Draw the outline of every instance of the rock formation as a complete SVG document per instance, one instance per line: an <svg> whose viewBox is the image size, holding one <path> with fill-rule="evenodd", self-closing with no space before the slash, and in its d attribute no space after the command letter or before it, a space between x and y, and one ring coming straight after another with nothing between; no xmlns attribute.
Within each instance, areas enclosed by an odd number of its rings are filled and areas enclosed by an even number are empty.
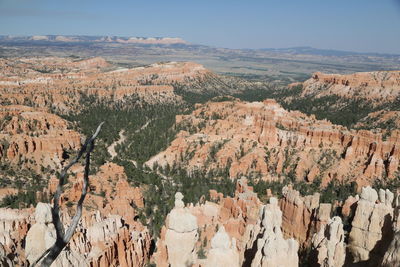
<svg viewBox="0 0 400 267"><path fill-rule="evenodd" d="M138 214L137 209L145 207L142 193L140 188L130 186L129 184L123 167L113 163L108 162L99 167L99 171L94 175L90 176L89 195L88 193L85 199L85 205L91 209L98 210L103 214L115 214L119 215L128 223L134 223L134 217ZM70 178L71 188L67 188L61 197L61 203L70 205L76 203L80 198L83 182L83 166L75 166L71 169L73 174ZM51 177L48 188L49 193L51 194L55 192L59 180L55 177Z"/></svg>
<svg viewBox="0 0 400 267"><path fill-rule="evenodd" d="M26 243L25 250L27 259L31 265L40 257L45 250L49 248L55 243L56 239L56 234L51 213L51 205L43 203L38 203L36 207L35 214L35 220L36 222L29 230L26 237Z"/></svg>
<svg viewBox="0 0 400 267"><path fill-rule="evenodd" d="M212 171L228 168L230 177L234 178L243 175L262 179L268 181L282 181L289 176L293 179L310 183L320 178L324 187L333 179L339 183L348 183L355 181L359 187L372 184L375 179L386 177L393 179L398 169L400 154L399 146L400 138L400 132L396 130L392 131L391 136L384 142L381 134L365 130L356 131L332 124L325 120L316 120L314 116L308 116L297 111L286 111L273 100L268 100L250 103L234 100L222 102L209 102L203 105L198 105L196 110L189 115L177 116L177 125L183 129L167 149L151 158L146 164L150 169L156 161L159 166L180 166L190 172L196 169L202 169L206 171Z"/></svg>
<svg viewBox="0 0 400 267"><path fill-rule="evenodd" d="M175 195L175 207L168 215L166 221L165 241L161 239L159 242L162 242L157 246L165 246L167 259L158 259L157 266L163 266L180 267L191 266L197 260L197 256L195 246L198 239L198 226L196 217L194 216L186 209L182 200L183 196L179 191Z"/></svg>
<svg viewBox="0 0 400 267"><path fill-rule="evenodd" d="M59 168L70 150L75 150L79 148L81 144L81 136L75 131L68 129L68 122L56 115L45 112L40 109L33 108L25 106L11 105L0 107L0 158L13 164L18 165L28 169L33 168L36 172L40 173L43 168Z"/></svg>
<svg viewBox="0 0 400 267"><path fill-rule="evenodd" d="M62 113L77 112L82 108L82 101L86 101L89 96L97 101L110 100L119 103L124 102L128 99L141 100L150 103L178 103L182 101L181 97L174 93L174 85L181 83L185 84L203 79L208 75L214 75L201 65L190 62L176 62L158 63L145 67L140 67L129 69L119 68L110 65L101 58L94 58L77 61L65 58L48 57L50 58L22 58L18 60L10 59L0 59L0 103L34 106Z"/></svg>
<svg viewBox="0 0 400 267"><path fill-rule="evenodd" d="M393 219L393 210L392 206L393 198L393 194L388 190L380 190L379 199L379 203L377 203L378 199L378 193L370 187L364 187L361 192L360 199L357 204L354 218L352 222L352 228L349 237L349 249L353 258L352 262L363 262L369 266L376 266L380 263L393 237L393 231L392 227Z"/></svg>
<svg viewBox="0 0 400 267"><path fill-rule="evenodd" d="M335 216L325 225L323 225L318 233L313 236L312 243L313 250L316 250L317 254L317 263L322 267L340 267L344 265L346 254L346 246L344 242L344 233L342 221L340 217Z"/></svg>
<svg viewBox="0 0 400 267"><path fill-rule="evenodd" d="M69 36L61 35L56 36L52 35L35 35L33 36L7 36L3 38L9 41L37 41L56 42L60 43L64 42L71 43L81 42L106 43L136 44L168 45L175 44L189 44L185 40L175 37L131 37L109 36L81 36L77 35L75 36L67 35Z"/></svg>
<svg viewBox="0 0 400 267"><path fill-rule="evenodd" d="M17 265L22 265L26 260L24 244L31 220L32 220L31 215L34 212L30 209L22 210L0 208L0 243L5 251L5 255L10 255L9 259L13 259L13 263Z"/></svg>
<svg viewBox="0 0 400 267"><path fill-rule="evenodd" d="M14 265L12 261L7 257L5 248L4 247L0 242L0 266L5 267L13 267Z"/></svg>
<svg viewBox="0 0 400 267"><path fill-rule="evenodd" d="M233 238L232 240L226 232L224 227L220 226L219 230L211 240L211 248L208 253L205 265L205 267L224 266L239 267L239 254L237 250L236 244L236 240Z"/></svg>
<svg viewBox="0 0 400 267"><path fill-rule="evenodd" d="M192 215L196 218L198 227L198 240L195 245L195 251L198 255L202 249L206 254L207 259L199 259L194 263L202 266L213 259L214 255L209 259L213 244L212 239L217 236L217 240L223 239L225 244L229 241L230 246L223 246L218 243L219 241L215 244L215 253L222 257L222 252L227 253L226 255L237 255L237 264L242 265L247 244L252 230L258 221L261 204L256 195L248 185L246 179L242 177L237 183L235 197L225 197L211 190L210 195L214 196L214 198L218 195L217 203L207 201L203 204L189 205L185 208L186 212ZM164 227L161 232L161 236L157 244L157 252L155 256L155 260L158 266L166 266L169 260L169 253L166 246L166 233L168 228ZM167 219L166 226L170 224ZM220 234L216 233L220 230Z"/></svg>
<svg viewBox="0 0 400 267"><path fill-rule="evenodd" d="M263 207L260 211L259 225L255 228L249 243L252 248L257 250L256 251L253 259L245 259L251 262L252 267L260 266L264 267L285 266L298 266L298 256L297 254L299 246L297 242L293 239L285 240L281 231L282 213L279 208L277 198L270 198L270 203Z"/></svg>
<svg viewBox="0 0 400 267"><path fill-rule="evenodd" d="M149 230L135 219L137 212L133 206L143 207L143 198L139 188L132 188L127 184L126 177L122 167L110 163L100 167L100 171L95 175L90 177L91 183L91 188L85 201L83 215L75 233L69 244L57 259L56 266L78 266L85 264L92 266L145 266L149 260L151 240ZM17 266L26 265L27 261L31 262L55 241L54 229L49 204L39 203L36 209L34 218L29 215L34 212L29 209L20 211L7 209L0 209L0 241L7 253ZM71 179L72 187L61 196L62 216L62 221L66 228L71 222L73 207L68 207L67 203L75 203L76 197L81 191L81 178L82 166L76 166L72 170L75 180ZM50 179L49 192L54 192L54 181ZM100 192L104 192L104 196L101 196Z"/></svg>
<svg viewBox="0 0 400 267"><path fill-rule="evenodd" d="M343 75L335 74L326 74L319 72L313 74L312 77L303 83L303 89L302 96L311 95L315 97L319 97L327 95L338 95L347 98L360 98L371 99L381 101L387 101L394 100L400 93L400 71L379 71L375 72L363 72Z"/></svg>
<svg viewBox="0 0 400 267"><path fill-rule="evenodd" d="M306 242L310 241L313 233L317 231L317 227L318 213L320 205L319 200L319 193L315 193L314 195L302 197L299 192L288 187L284 187L283 192L283 197L280 202L280 207L282 211L282 230L286 237L292 237L299 241L302 245ZM325 220L329 219L330 215L330 207L328 207L328 216Z"/></svg>

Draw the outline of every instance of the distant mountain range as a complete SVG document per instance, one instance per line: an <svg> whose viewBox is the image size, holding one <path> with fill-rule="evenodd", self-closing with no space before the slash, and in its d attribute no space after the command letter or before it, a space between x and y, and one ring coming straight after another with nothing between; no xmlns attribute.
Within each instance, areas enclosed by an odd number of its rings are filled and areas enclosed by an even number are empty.
<svg viewBox="0 0 400 267"><path fill-rule="evenodd" d="M196 44L192 44L178 37L132 37L110 36L98 36L76 35L44 35L22 36L0 35L0 42L14 43L27 42L32 42L73 43L109 43L155 45L185 45L193 47L208 47L208 46ZM336 56L340 57L345 56L363 55L378 56L400 56L400 55L384 53L372 53L348 51L329 49L322 49L305 46L300 47L280 48L247 49L238 49L240 50L261 51L280 54L303 55L328 56Z"/></svg>
<svg viewBox="0 0 400 267"><path fill-rule="evenodd" d="M91 42L122 43L145 44L189 44L181 38L163 37L129 37L107 36L87 36L67 35L69 36L61 35L45 35L23 36L11 36L0 36L0 41L18 42L25 41L64 42Z"/></svg>
<svg viewBox="0 0 400 267"><path fill-rule="evenodd" d="M344 51L340 50L326 49L321 49L306 46L302 47L280 48L265 48L260 50L271 52L283 53L296 54L306 54L310 55L327 56L342 56L363 55L373 55L386 56L384 55L391 56L396 56L396 54L381 53L365 52Z"/></svg>

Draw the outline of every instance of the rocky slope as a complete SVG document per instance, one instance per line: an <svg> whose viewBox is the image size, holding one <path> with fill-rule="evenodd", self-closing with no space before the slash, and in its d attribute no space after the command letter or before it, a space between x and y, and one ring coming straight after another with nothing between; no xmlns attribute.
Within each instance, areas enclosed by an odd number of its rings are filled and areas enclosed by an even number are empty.
<svg viewBox="0 0 400 267"><path fill-rule="evenodd" d="M281 181L288 179L295 181L305 181L309 183L320 180L323 187L333 180L345 183L355 182L360 186L373 183L377 179L394 179L399 167L399 131L392 131L390 136L384 141L381 133L363 130L355 131L331 123L325 120L318 120L313 116L308 116L297 111L288 111L272 100L251 103L236 101L210 102L199 106L191 115L177 116L177 124L182 130L167 149L150 159L146 164L151 168L155 166L177 166L185 169L190 173L197 169L215 173L222 173L226 170L232 179L243 175L268 181Z"/></svg>
<svg viewBox="0 0 400 267"><path fill-rule="evenodd" d="M91 266L144 266L148 260L150 255L151 237L146 227L136 220L137 209L143 206L143 199L140 189L130 187L126 180L126 176L122 168L114 164L107 164L94 176L90 178L91 182L88 196L85 202L83 215L76 232L68 246L56 261L55 266L79 266L83 264ZM35 209L15 210L1 209L0 216L1 221L0 240L4 248L6 257L17 265L32 263L43 251L55 242L55 234L49 204L39 203ZM82 167L77 167L71 172L75 179L71 181L71 187L65 191L61 198L62 210L62 220L65 226L69 225L73 214L77 196L80 196L82 185ZM50 179L48 194L53 191L55 180Z"/></svg>
<svg viewBox="0 0 400 267"><path fill-rule="evenodd" d="M49 166L53 168L65 160L65 153L71 150L75 150L79 148L81 139L79 134L75 131L69 129L68 122L56 115L43 111L43 109L38 109L25 106L16 105L0 106L0 138L1 142L0 149L0 157L11 162L23 164L26 161L34 161L30 165L37 168Z"/></svg>
<svg viewBox="0 0 400 267"><path fill-rule="evenodd" d="M78 132L71 130L67 121L56 115L47 112L43 109L17 105L8 105L6 106L0 106L0 164L1 168L0 175L0 199L2 199L7 195L14 195L18 193L19 189L29 189L33 195L42 188L45 187L50 174L61 168L72 152L81 147L81 136Z"/></svg>
<svg viewBox="0 0 400 267"><path fill-rule="evenodd" d="M311 79L309 79L303 83L303 87L302 96L312 96L317 98L329 95L337 95L346 98L361 98L381 102L392 101L399 97L400 93L400 71L379 71L377 72L364 72L344 75L332 74L326 74L318 72L313 74Z"/></svg>
<svg viewBox="0 0 400 267"><path fill-rule="evenodd" d="M302 83L297 83L289 85L289 90L284 90L283 94L277 96L286 108L299 110L309 114L315 114L320 119L325 118L342 125L353 127L371 129L380 128L388 130L398 129L397 118L397 113L400 108L399 103L400 95L400 71L378 71L376 72L362 72L344 75L334 74L326 74L319 72L313 74L311 78Z"/></svg>
<svg viewBox="0 0 400 267"><path fill-rule="evenodd" d="M0 103L24 105L39 107L44 107L53 111L64 113L71 111L77 112L82 109L82 105L92 104L98 100L110 104L132 102L141 100L148 103L176 103L182 101L181 96L189 92L196 94L209 94L213 95L238 93L250 88L267 88L266 84L250 82L236 78L217 75L198 64L190 62L171 62L157 63L142 67L130 68L121 68L108 63L103 58L93 58L81 60L74 60L70 58L43 57L37 58L0 59Z"/></svg>
<svg viewBox="0 0 400 267"><path fill-rule="evenodd" d="M122 101L135 96L148 102L161 101L179 101L179 97L173 93L172 82L178 82L207 72L202 66L192 63L174 63L154 64L150 66L131 69L117 69L111 66L111 70L106 69L109 65L101 58L78 61L62 58L43 58L37 59L3 60L0 64L4 66L0 75L1 103L22 104L40 107L44 107L61 112L76 111L81 108L82 97L95 97L94 100L101 100Z"/></svg>

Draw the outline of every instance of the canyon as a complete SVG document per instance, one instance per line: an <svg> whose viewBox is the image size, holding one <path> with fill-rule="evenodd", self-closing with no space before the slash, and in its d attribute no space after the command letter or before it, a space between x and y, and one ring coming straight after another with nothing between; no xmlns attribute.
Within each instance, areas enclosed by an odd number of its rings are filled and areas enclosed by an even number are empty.
<svg viewBox="0 0 400 267"><path fill-rule="evenodd" d="M199 64L191 62L161 62L143 66L123 66L101 58L49 57L0 58L0 204L0 266L28 266L56 241L51 199L59 183L60 171L75 156L85 139L101 121L106 121L104 131L99 135L89 171L89 187L83 207L83 215L72 239L53 266L269 266L399 266L399 180L400 135L397 102L400 90L399 71L384 71L349 74L331 74L315 73L308 80L285 87L277 87L266 81L257 81L217 74ZM80 162L70 169L60 198L61 218L65 228L70 224L83 188L84 164ZM339 123L320 111L333 98L332 110L341 105L348 107L355 101L366 109L351 124ZM330 113L337 118L340 111L352 116L347 108ZM118 42L112 38L103 42Z"/></svg>

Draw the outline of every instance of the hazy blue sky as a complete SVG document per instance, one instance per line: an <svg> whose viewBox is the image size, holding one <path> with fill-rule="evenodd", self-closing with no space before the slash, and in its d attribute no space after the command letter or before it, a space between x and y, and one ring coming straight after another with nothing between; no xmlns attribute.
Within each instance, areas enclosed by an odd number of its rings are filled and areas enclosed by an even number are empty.
<svg viewBox="0 0 400 267"><path fill-rule="evenodd" d="M228 48L278 48L298 46L307 46L355 51L400 53L400 1L396 0L252 0L241 1L233 0L192 0L180 1L176 0L162 1L149 0L145 1L113 0L104 1L98 0L0 0L0 35L41 35L48 34L142 36L146 37L157 36L180 37L190 42Z"/></svg>

